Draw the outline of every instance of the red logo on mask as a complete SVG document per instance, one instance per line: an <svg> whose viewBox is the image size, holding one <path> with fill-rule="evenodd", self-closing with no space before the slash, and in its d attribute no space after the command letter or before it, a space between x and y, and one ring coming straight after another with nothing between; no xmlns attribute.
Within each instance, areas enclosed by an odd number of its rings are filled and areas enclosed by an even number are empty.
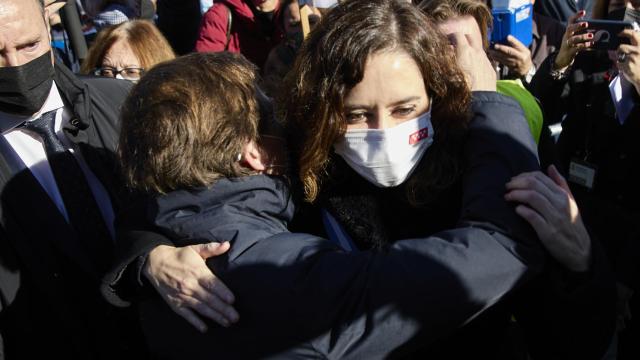
<svg viewBox="0 0 640 360"><path fill-rule="evenodd" d="M409 140L409 145L413 145L426 138L429 136L429 129L427 128L423 128L410 135Z"/></svg>

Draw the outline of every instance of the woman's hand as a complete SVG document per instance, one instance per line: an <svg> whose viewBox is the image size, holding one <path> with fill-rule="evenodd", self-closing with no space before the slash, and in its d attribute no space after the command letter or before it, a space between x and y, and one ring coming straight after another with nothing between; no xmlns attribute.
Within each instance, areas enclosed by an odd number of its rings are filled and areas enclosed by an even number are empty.
<svg viewBox="0 0 640 360"><path fill-rule="evenodd" d="M556 260L570 270L578 272L587 271L590 263L591 249L591 241L582 221L578 207L567 183L554 166L550 166L548 170L549 177L539 171L521 174L513 178L506 186L508 191L505 196L506 200L520 203L516 208L516 212L528 222L534 229L543 245Z"/></svg>
<svg viewBox="0 0 640 360"><path fill-rule="evenodd" d="M555 60L554 68L560 70L565 68L572 64L575 57L579 52L592 46L593 44L593 34L587 33L575 34L587 29L589 23L579 20L587 14L583 9L568 19L568 24L565 31L560 49L557 54Z"/></svg>
<svg viewBox="0 0 640 360"><path fill-rule="evenodd" d="M230 246L228 242L222 243L214 242L183 247L159 246L151 251L142 272L171 308L195 327L202 332L207 331L207 326L196 314L206 317L226 327L238 321L239 315L231 305L234 301L234 296L224 283L214 275L206 265L205 260L210 257L222 255L229 250Z"/></svg>
<svg viewBox="0 0 640 360"><path fill-rule="evenodd" d="M630 83L634 85L636 90L640 95L640 32L630 29L626 29L618 35L627 38L628 38L630 43L620 45L617 51L618 57L617 66L619 70Z"/></svg>
<svg viewBox="0 0 640 360"><path fill-rule="evenodd" d="M465 74L469 86L472 91L496 91L496 87L497 75L482 46L482 43L475 43L472 37L461 33L451 33L448 36L455 50L457 61L459 66Z"/></svg>

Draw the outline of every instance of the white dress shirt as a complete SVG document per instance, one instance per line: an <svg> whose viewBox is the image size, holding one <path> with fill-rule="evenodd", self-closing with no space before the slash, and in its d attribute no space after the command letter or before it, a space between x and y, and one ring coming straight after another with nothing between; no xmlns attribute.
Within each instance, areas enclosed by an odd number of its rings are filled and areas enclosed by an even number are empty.
<svg viewBox="0 0 640 360"><path fill-rule="evenodd" d="M114 214L111 202L107 192L102 184L91 171L74 143L68 139L62 129L72 117L71 111L66 108L54 81L48 97L40 111L31 117L22 117L25 121L31 121L39 118L42 114L52 111L57 110L54 127L56 134L63 144L75 157L84 173L101 213L113 238L114 235ZM7 131L2 134L24 164L31 172L58 208L68 222L69 218L50 166L47 160L43 140L38 136L18 127ZM0 112L0 122L17 122L21 117L11 114Z"/></svg>

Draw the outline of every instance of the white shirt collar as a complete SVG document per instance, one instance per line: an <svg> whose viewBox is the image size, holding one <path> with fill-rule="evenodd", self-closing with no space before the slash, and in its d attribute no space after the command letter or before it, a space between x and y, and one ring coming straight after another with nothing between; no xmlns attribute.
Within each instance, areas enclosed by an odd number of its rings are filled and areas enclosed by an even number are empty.
<svg viewBox="0 0 640 360"><path fill-rule="evenodd" d="M17 126L25 122L34 120L38 118L43 114L52 111L57 110L64 107L64 103L54 80L49 94L45 102L40 110L32 116L21 116L0 111L0 122L3 124L13 124L4 129L4 133L11 131Z"/></svg>

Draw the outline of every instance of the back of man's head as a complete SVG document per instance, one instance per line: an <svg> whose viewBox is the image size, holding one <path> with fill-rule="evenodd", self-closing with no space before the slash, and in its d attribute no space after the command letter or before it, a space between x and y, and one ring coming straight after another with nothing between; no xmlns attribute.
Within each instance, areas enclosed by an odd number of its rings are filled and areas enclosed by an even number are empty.
<svg viewBox="0 0 640 360"><path fill-rule="evenodd" d="M121 115L122 123L119 147L119 153L124 177L131 188L152 193L164 193L176 190L211 186L218 178L233 178L252 174L252 170L239 166L239 156L248 142L257 141L260 117L260 105L257 98L256 67L241 55L224 52L212 53L194 53L157 65L142 77L139 83L133 88L123 106Z"/></svg>

